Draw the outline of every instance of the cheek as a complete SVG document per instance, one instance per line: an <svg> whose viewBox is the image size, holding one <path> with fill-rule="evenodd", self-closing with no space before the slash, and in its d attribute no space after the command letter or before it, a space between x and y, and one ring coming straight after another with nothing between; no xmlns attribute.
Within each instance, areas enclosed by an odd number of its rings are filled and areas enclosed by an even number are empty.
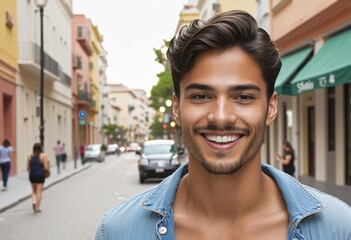
<svg viewBox="0 0 351 240"><path fill-rule="evenodd" d="M261 122L266 120L266 107L264 106L258 106L252 107L239 106L241 107L236 107L234 114L237 118L237 119L241 119L250 124L251 125L256 125L261 123Z"/></svg>
<svg viewBox="0 0 351 240"><path fill-rule="evenodd" d="M198 107L193 107L190 105L185 105L181 108L180 112L183 114L181 114L181 118L182 124L184 124L186 125L182 127L194 127L190 125L192 125L201 122L206 121L208 113L208 112L205 107L197 106Z"/></svg>

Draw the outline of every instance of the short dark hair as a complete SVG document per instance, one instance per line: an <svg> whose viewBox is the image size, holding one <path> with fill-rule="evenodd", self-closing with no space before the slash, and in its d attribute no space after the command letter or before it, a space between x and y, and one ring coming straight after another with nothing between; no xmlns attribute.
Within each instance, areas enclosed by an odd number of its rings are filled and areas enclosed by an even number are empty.
<svg viewBox="0 0 351 240"><path fill-rule="evenodd" d="M170 63L171 72L175 94L179 99L180 93L179 85L184 74L188 72L193 68L195 60L201 53L216 49L225 49L237 46L241 48L252 57L253 57L260 67L262 74L267 86L267 96L268 101L273 94L275 82L281 67L281 61L279 56L279 52L270 38L267 32L258 26L256 21L251 15L244 11L232 10L214 16L207 21L198 19L191 22L188 26L184 26L180 31L179 35L174 37L171 41L167 53L167 57Z"/></svg>
<svg viewBox="0 0 351 240"><path fill-rule="evenodd" d="M11 144L9 140L8 139L4 139L2 145L6 148L10 146L11 146Z"/></svg>

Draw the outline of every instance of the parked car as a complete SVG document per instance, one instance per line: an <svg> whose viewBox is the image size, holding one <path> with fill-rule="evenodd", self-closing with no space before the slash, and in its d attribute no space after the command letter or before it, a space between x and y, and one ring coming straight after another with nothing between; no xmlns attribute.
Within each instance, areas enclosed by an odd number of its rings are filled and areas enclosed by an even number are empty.
<svg viewBox="0 0 351 240"><path fill-rule="evenodd" d="M132 142L134 143L130 143L126 148L126 151L129 152L133 152L140 151L141 149L140 145L138 143Z"/></svg>
<svg viewBox="0 0 351 240"><path fill-rule="evenodd" d="M141 156L138 161L139 179L140 183L144 183L146 179L153 178L164 178L172 174L181 164L183 157L183 152L178 150L175 144L174 140L148 140L150 141L145 141L142 150L137 150L136 153Z"/></svg>
<svg viewBox="0 0 351 240"><path fill-rule="evenodd" d="M118 148L118 144L109 144L108 146L107 144L107 149L106 154L113 154L117 153Z"/></svg>
<svg viewBox="0 0 351 240"><path fill-rule="evenodd" d="M84 158L85 162L93 160L94 161L96 161L101 162L105 160L105 152L103 151L101 151L101 144L90 144L85 147L85 151Z"/></svg>

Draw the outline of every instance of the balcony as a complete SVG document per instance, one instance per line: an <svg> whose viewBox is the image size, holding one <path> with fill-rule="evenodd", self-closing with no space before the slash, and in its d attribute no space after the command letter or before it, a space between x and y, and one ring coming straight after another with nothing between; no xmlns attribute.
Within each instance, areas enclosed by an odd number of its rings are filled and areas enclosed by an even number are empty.
<svg viewBox="0 0 351 240"><path fill-rule="evenodd" d="M98 113L97 105L95 100L93 99L92 98L90 109L92 112Z"/></svg>
<svg viewBox="0 0 351 240"><path fill-rule="evenodd" d="M81 56L80 56L76 54L72 54L72 68L75 69L82 69L82 63Z"/></svg>
<svg viewBox="0 0 351 240"><path fill-rule="evenodd" d="M70 88L71 84L71 77L67 75L67 74L60 70L59 74L59 78L61 82L69 86Z"/></svg>
<svg viewBox="0 0 351 240"><path fill-rule="evenodd" d="M92 54L92 49L90 37L90 32L87 27L83 26L77 26L77 40L80 44L82 48L88 56L91 56Z"/></svg>
<svg viewBox="0 0 351 240"><path fill-rule="evenodd" d="M92 99L90 95L91 94L86 91L82 90L78 90L78 105L84 106L90 108L92 105Z"/></svg>
<svg viewBox="0 0 351 240"><path fill-rule="evenodd" d="M26 72L29 72L37 76L41 75L40 74L40 46L35 43L31 42L19 42L19 58L18 63L20 68ZM60 80L60 75L59 64L54 59L44 52L44 80L52 82Z"/></svg>

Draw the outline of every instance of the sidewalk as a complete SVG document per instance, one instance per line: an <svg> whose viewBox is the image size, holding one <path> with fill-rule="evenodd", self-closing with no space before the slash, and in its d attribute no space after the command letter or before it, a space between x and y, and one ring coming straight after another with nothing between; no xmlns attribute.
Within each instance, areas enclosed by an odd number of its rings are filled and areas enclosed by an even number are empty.
<svg viewBox="0 0 351 240"><path fill-rule="evenodd" d="M9 177L8 184L9 190L4 192L0 191L0 213L10 208L24 200L31 197L31 186L29 181L27 172L23 172L13 176ZM76 168L74 168L74 160L68 160L65 169L62 169L62 165L60 174L57 174L57 169L56 164L51 163L50 168L51 175L45 181L44 188L46 189L51 186L76 174L77 173L90 167L90 163L83 164L82 166L80 160L77 160L76 164Z"/></svg>

